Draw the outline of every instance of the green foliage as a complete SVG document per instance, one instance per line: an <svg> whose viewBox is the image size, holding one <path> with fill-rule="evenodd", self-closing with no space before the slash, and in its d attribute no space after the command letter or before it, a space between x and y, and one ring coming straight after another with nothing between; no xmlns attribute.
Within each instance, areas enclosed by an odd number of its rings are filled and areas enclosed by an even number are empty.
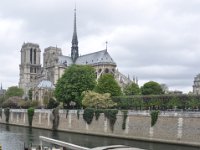
<svg viewBox="0 0 200 150"><path fill-rule="evenodd" d="M123 110L122 112L123 114L123 118L122 129L125 130L126 128L126 120L128 116L128 111L127 110Z"/></svg>
<svg viewBox="0 0 200 150"><path fill-rule="evenodd" d="M159 83L152 81L150 81L146 83L141 87L141 91L142 95L156 95L163 94L164 93L162 89L162 88Z"/></svg>
<svg viewBox="0 0 200 150"><path fill-rule="evenodd" d="M57 102L54 98L50 98L48 104L47 105L47 109L52 109L57 107L58 105L59 107L59 102Z"/></svg>
<svg viewBox="0 0 200 150"><path fill-rule="evenodd" d="M20 100L17 105L18 105L18 108L28 109L31 105L31 101L29 100Z"/></svg>
<svg viewBox="0 0 200 150"><path fill-rule="evenodd" d="M114 131L114 125L117 119L116 114L117 116L118 110L114 109L106 109L105 111L104 109L104 114L105 116L109 121L111 131Z"/></svg>
<svg viewBox="0 0 200 150"><path fill-rule="evenodd" d="M83 115L83 119L88 123L86 124L91 124L91 123L93 119L94 113L94 109L92 108L86 108L84 111Z"/></svg>
<svg viewBox="0 0 200 150"><path fill-rule="evenodd" d="M55 94L56 99L61 102L66 103L69 108L70 105L68 104L72 101L74 101L76 103L76 107L79 108L81 107L81 102L82 98L81 95L83 91L93 90L96 84L96 77L94 68L90 67L92 66L84 65L72 65L66 69L64 74L63 75L58 81L56 85Z"/></svg>
<svg viewBox="0 0 200 150"><path fill-rule="evenodd" d="M52 111L53 118L52 122L53 124L52 128L53 130L57 130L57 129L59 125L59 108L57 107L58 108L54 108Z"/></svg>
<svg viewBox="0 0 200 150"><path fill-rule="evenodd" d="M69 111L67 108L66 115L66 119L68 117Z"/></svg>
<svg viewBox="0 0 200 150"><path fill-rule="evenodd" d="M95 119L98 120L100 116L100 114L104 112L102 109L95 109Z"/></svg>
<svg viewBox="0 0 200 150"><path fill-rule="evenodd" d="M29 99L30 100L32 100L32 89L29 89L28 93Z"/></svg>
<svg viewBox="0 0 200 150"><path fill-rule="evenodd" d="M6 99L10 97L12 97L17 96L22 97L24 93L23 89L19 88L16 86L11 86L13 87L9 87L5 94Z"/></svg>
<svg viewBox="0 0 200 150"><path fill-rule="evenodd" d="M1 108L4 101L5 101L5 97L4 96L0 96L0 106Z"/></svg>
<svg viewBox="0 0 200 150"><path fill-rule="evenodd" d="M37 108L39 105L39 101L35 100L34 99L31 103L31 107Z"/></svg>
<svg viewBox="0 0 200 150"><path fill-rule="evenodd" d="M168 108L173 109L176 107L179 107L181 105L179 100L175 97L173 97L167 104Z"/></svg>
<svg viewBox="0 0 200 150"><path fill-rule="evenodd" d="M80 115L80 110L78 108L77 113L77 119L79 119Z"/></svg>
<svg viewBox="0 0 200 150"><path fill-rule="evenodd" d="M195 109L199 107L200 105L200 100L196 98L192 98L188 101L187 102L187 106L192 109Z"/></svg>
<svg viewBox="0 0 200 150"><path fill-rule="evenodd" d="M125 86L124 91L123 91L125 95L139 95L140 93L140 89L138 85L139 84L134 83L130 83L132 84L127 84L129 85Z"/></svg>
<svg viewBox="0 0 200 150"><path fill-rule="evenodd" d="M154 110L157 109L162 110L171 109L175 108L175 105L178 109L182 109L184 110L190 108L196 109L200 109L200 95L190 95L182 94L180 95L158 95L132 96L124 96L112 97L112 100L117 104L116 108L123 109L135 109L137 110L138 108L143 109L149 109L149 108Z"/></svg>
<svg viewBox="0 0 200 150"><path fill-rule="evenodd" d="M102 108L111 108L117 105L116 104L116 103L113 102L111 98L109 93L101 94L91 91L85 91L87 92L83 92L82 95L83 96L82 105L86 107L95 108L97 109Z"/></svg>
<svg viewBox="0 0 200 150"><path fill-rule="evenodd" d="M112 97L112 99L116 104L117 102L117 108L122 109L136 109L136 111L139 107L141 110L144 104L143 99L143 97L141 96L120 96L118 97Z"/></svg>
<svg viewBox="0 0 200 150"><path fill-rule="evenodd" d="M6 107L11 108L19 108L19 107L18 103L22 100L21 97L15 96L11 97L10 97L5 101L3 102L2 107L4 108L8 108Z"/></svg>
<svg viewBox="0 0 200 150"><path fill-rule="evenodd" d="M158 110L153 110L155 111L151 111L150 116L151 114L151 126L153 127L156 123L158 118L159 112Z"/></svg>
<svg viewBox="0 0 200 150"><path fill-rule="evenodd" d="M112 97L113 96L118 96L122 95L121 89L120 87L114 78L115 77L111 74L103 74L98 80L97 86L95 87L95 91L99 93L110 93Z"/></svg>
<svg viewBox="0 0 200 150"><path fill-rule="evenodd" d="M0 108L0 116L2 119L2 108Z"/></svg>
<svg viewBox="0 0 200 150"><path fill-rule="evenodd" d="M10 110L9 108L5 108L4 111L5 116L6 118L5 119L6 123L9 123Z"/></svg>
<svg viewBox="0 0 200 150"><path fill-rule="evenodd" d="M30 107L27 111L28 111L28 118L29 126L32 126L32 122L34 114L34 108Z"/></svg>

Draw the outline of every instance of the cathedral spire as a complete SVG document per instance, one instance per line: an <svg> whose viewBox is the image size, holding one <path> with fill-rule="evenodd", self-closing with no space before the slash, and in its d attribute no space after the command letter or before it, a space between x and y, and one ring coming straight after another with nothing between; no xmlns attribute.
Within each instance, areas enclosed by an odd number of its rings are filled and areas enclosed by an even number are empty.
<svg viewBox="0 0 200 150"><path fill-rule="evenodd" d="M76 19L76 7L75 5L74 14L74 24L73 35L72 40L71 55L72 59L74 63L75 63L75 62L79 55L78 48L78 39L77 34Z"/></svg>

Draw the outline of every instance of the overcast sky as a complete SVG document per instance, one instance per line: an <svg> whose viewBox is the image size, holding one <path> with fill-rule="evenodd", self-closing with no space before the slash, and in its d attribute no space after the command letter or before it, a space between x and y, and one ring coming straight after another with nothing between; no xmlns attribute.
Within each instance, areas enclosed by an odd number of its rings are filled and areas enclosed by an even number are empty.
<svg viewBox="0 0 200 150"><path fill-rule="evenodd" d="M186 92L192 91L193 79L200 71L200 0L76 0L77 14L77 28L79 44L79 53L83 55L89 53L105 49L105 42L108 41L108 51L117 64L118 68L122 73L131 77L138 76L140 86L151 80L161 83L166 83L170 90L180 90ZM29 42L38 43L42 51L49 46L56 46L62 48L64 55L70 55L71 42L73 30L73 11L75 4L75 0L0 0L0 65L0 82L2 82L4 88L15 85L18 85L19 77L20 51L23 42Z"/></svg>

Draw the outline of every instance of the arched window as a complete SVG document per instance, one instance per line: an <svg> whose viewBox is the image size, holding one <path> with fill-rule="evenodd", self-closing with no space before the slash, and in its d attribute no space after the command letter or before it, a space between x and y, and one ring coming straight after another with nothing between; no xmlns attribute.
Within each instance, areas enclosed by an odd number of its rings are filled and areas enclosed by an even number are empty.
<svg viewBox="0 0 200 150"><path fill-rule="evenodd" d="M105 73L109 73L109 69L107 67L104 71Z"/></svg>
<svg viewBox="0 0 200 150"><path fill-rule="evenodd" d="M30 52L30 62L32 65L32 53L33 51L31 47Z"/></svg>

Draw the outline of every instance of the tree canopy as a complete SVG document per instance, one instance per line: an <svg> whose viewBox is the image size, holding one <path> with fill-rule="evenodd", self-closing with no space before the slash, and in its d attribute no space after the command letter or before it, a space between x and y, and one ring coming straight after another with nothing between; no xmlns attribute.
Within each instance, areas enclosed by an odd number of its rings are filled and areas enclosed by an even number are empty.
<svg viewBox="0 0 200 150"><path fill-rule="evenodd" d="M96 77L94 68L90 67L92 66L84 65L72 65L66 69L63 75L58 81L56 85L55 92L55 96L58 101L65 103L69 106L71 101L76 103L76 106L74 107L81 107L81 99L82 99L81 95L83 91L92 90L93 90L96 84Z"/></svg>
<svg viewBox="0 0 200 150"><path fill-rule="evenodd" d="M127 84L129 85L125 86L124 90L124 94L127 95L139 95L140 93L140 89L138 85L139 84L134 83L130 83L132 84Z"/></svg>
<svg viewBox="0 0 200 150"><path fill-rule="evenodd" d="M141 91L142 95L156 95L163 94L164 93L162 89L162 88L159 83L152 81L150 81L146 83L141 87Z"/></svg>
<svg viewBox="0 0 200 150"><path fill-rule="evenodd" d="M97 87L96 85L95 91L99 93L110 93L112 97L113 96L120 96L122 94L120 86L118 84L114 78L115 77L111 74L103 74L98 80Z"/></svg>
<svg viewBox="0 0 200 150"><path fill-rule="evenodd" d="M93 91L85 91L84 93L83 91L84 98L83 96L83 100L82 102L83 106L93 108L99 109L100 108L110 108L117 105L116 104L116 103L113 102L111 98L109 93L101 94L97 93Z"/></svg>
<svg viewBox="0 0 200 150"><path fill-rule="evenodd" d="M10 97L17 96L22 97L24 93L23 89L19 88L16 86L11 86L13 87L9 87L5 94L6 99Z"/></svg>

